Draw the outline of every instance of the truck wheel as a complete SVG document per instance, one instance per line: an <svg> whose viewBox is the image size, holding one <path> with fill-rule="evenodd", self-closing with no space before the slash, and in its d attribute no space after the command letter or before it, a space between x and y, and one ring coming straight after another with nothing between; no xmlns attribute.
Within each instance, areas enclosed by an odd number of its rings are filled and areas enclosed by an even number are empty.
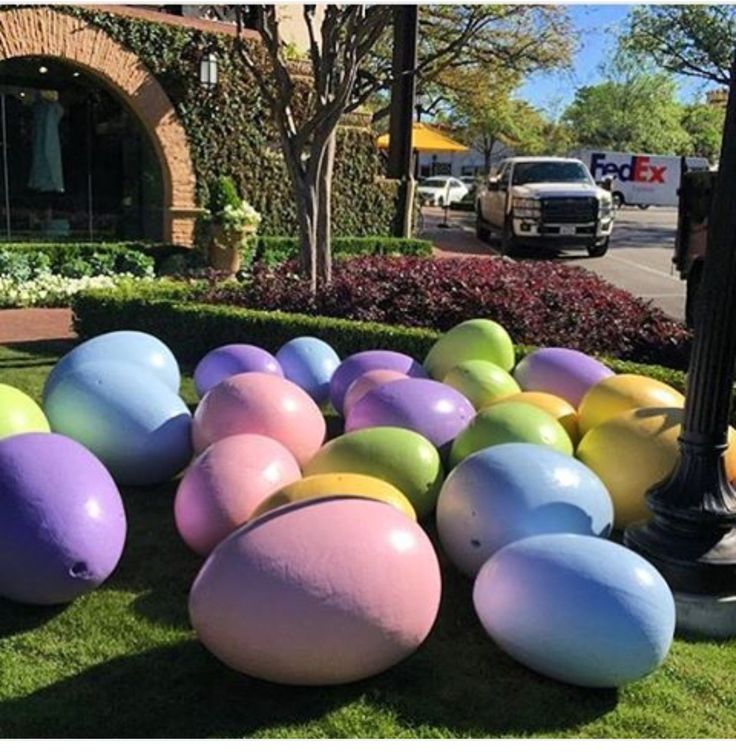
<svg viewBox="0 0 736 756"><path fill-rule="evenodd" d="M614 192L612 196L613 204L614 208L619 209L625 204L625 200L623 195L619 192Z"/></svg>
<svg viewBox="0 0 736 756"><path fill-rule="evenodd" d="M695 264L689 272L686 281L686 294L685 311L686 323L689 328L694 328L696 323L699 298L699 292L703 274L703 264Z"/></svg>
<svg viewBox="0 0 736 756"><path fill-rule="evenodd" d="M513 257L518 249L513 230L512 222L510 218L507 218L504 224L501 239L501 252L504 256Z"/></svg>
<svg viewBox="0 0 736 756"><path fill-rule="evenodd" d="M587 248L590 257L600 257L604 256L607 252L609 248L609 241L611 240L607 239L601 243L589 245Z"/></svg>
<svg viewBox="0 0 736 756"><path fill-rule="evenodd" d="M490 240L490 234L483 221L479 209L476 212L476 235L477 239L483 242L488 243Z"/></svg>
<svg viewBox="0 0 736 756"><path fill-rule="evenodd" d="M637 207L642 210L646 210L651 206L648 204L638 204Z"/></svg>

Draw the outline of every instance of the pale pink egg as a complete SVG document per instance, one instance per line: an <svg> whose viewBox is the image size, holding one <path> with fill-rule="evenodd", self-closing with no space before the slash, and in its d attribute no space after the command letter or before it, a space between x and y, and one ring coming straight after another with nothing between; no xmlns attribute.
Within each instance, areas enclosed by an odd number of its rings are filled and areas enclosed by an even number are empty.
<svg viewBox="0 0 736 756"><path fill-rule="evenodd" d="M177 530L189 547L199 554L206 555L222 540L234 530L248 520L260 503L278 489L301 478L301 471L295 458L282 444L268 437L252 434L243 434L226 437L212 444L197 458L187 471L177 490L174 507Z"/></svg>
<svg viewBox="0 0 736 756"><path fill-rule="evenodd" d="M194 450L198 453L217 440L237 434L257 434L272 438L280 442L294 455L302 467L315 455L324 441L326 429L325 421L318 406L305 391L295 384L279 376L262 373L245 373L235 375L220 382L205 395L195 411L192 428Z"/></svg>
<svg viewBox="0 0 736 756"><path fill-rule="evenodd" d="M441 590L440 568L432 545L422 528L394 508L370 499L336 498L297 503L268 513L232 534L214 550L202 568L191 589L189 607L191 622L201 642L225 664L243 673L272 682L300 685L344 684L378 674L412 654L429 634L438 613Z"/></svg>

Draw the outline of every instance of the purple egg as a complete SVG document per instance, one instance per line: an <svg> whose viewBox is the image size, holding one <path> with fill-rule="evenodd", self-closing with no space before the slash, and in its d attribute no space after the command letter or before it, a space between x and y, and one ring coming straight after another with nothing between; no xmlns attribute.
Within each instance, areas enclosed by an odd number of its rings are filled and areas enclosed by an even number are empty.
<svg viewBox="0 0 736 756"><path fill-rule="evenodd" d="M397 352L386 350L371 350L357 353L349 357L342 362L333 375L330 384L330 400L333 406L342 415L345 394L353 382L367 371L378 369L394 370L414 378L427 378L427 373L420 363L407 355Z"/></svg>
<svg viewBox="0 0 736 756"><path fill-rule="evenodd" d="M74 440L54 433L31 433L13 436L0 441L0 596L23 603L49 605L68 602L100 585L114 570L122 553L126 532L126 517L119 491L107 470L94 455Z"/></svg>
<svg viewBox="0 0 736 756"><path fill-rule="evenodd" d="M223 380L236 374L252 372L257 372L276 375L283 377L283 371L277 359L267 351L257 346L245 344L230 344L212 350L203 357L197 365L194 374L194 380L197 393L200 398L212 388Z"/></svg>
<svg viewBox="0 0 736 756"><path fill-rule="evenodd" d="M427 379L408 379L388 383L371 390L353 406L346 420L345 432L373 427L386 426L400 427L419 433L442 451L468 425L475 415L475 409L468 399L455 389L445 384Z"/></svg>
<svg viewBox="0 0 736 756"><path fill-rule="evenodd" d="M555 395L564 399L577 408L586 392L595 384L612 375L613 371L597 360L577 350L556 347L554 348L542 348L525 357L517 366L514 372L514 377L524 391L539 391Z"/></svg>

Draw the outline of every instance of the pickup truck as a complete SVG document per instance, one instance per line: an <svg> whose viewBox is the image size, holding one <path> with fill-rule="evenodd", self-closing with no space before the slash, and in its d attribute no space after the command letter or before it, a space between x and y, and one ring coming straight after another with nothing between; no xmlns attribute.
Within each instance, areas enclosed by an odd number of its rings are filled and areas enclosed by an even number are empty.
<svg viewBox="0 0 736 756"><path fill-rule="evenodd" d="M549 157L514 157L502 162L495 177L490 179L485 189L479 194L476 205L476 232L479 239L489 241L491 233L501 234L501 252L511 257L522 246L540 246L555 249L566 247L583 247L594 257L604 256L608 250L614 220L613 199L610 191L596 184L586 166L578 159Z"/></svg>

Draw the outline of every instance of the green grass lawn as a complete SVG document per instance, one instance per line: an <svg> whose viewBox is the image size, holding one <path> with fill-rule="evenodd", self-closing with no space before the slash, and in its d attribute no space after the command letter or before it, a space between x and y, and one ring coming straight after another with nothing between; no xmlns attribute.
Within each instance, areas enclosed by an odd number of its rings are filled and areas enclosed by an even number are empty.
<svg viewBox="0 0 736 756"><path fill-rule="evenodd" d="M209 654L195 639L187 620L187 591L202 562L181 543L175 531L172 510L174 484L154 488L124 490L129 527L127 546L117 570L105 586L65 607L46 609L21 606L0 600L0 737L442 737L548 736L553 737L736 737L736 642L709 643L678 640L664 666L646 680L619 691L592 691L555 683L526 670L497 649L484 634L472 611L471 583L444 564L443 601L439 619L427 642L413 657L384 674L364 682L335 688L291 688L259 682L232 672ZM0 348L0 379L39 397L44 379L60 352L52 345L23 349ZM190 379L183 390L188 402L194 398Z"/></svg>

